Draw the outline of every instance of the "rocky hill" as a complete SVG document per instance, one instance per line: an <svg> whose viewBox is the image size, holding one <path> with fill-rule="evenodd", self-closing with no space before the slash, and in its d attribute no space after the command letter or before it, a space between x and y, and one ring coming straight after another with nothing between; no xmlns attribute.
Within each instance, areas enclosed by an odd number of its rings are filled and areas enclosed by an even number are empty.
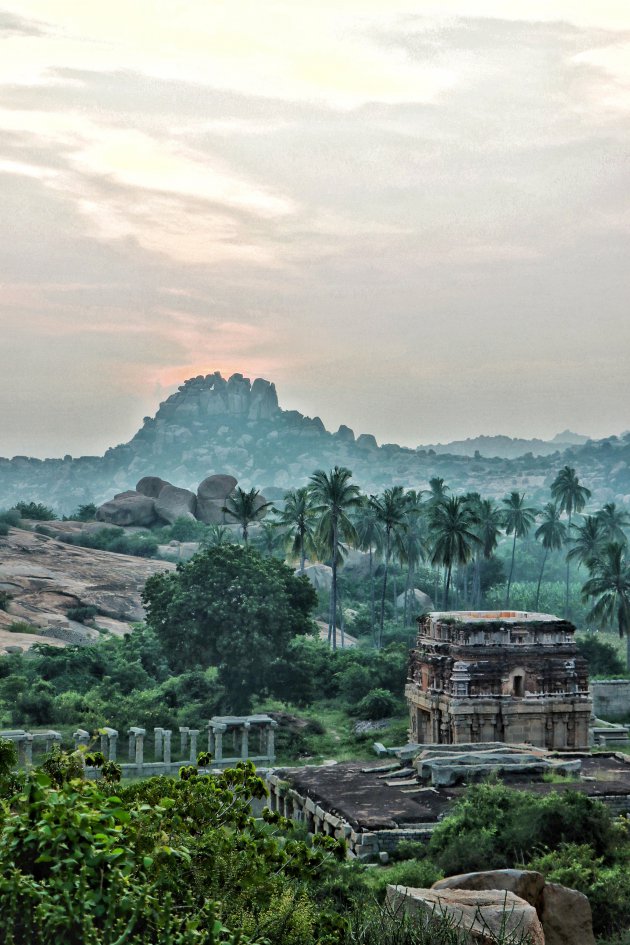
<svg viewBox="0 0 630 945"><path fill-rule="evenodd" d="M487 496L501 497L510 489L525 491L536 502L548 499L548 487L560 467L566 463L576 467L581 478L594 490L593 502L612 501L630 505L630 435L558 448L549 456L535 456L532 451L514 458L438 454L431 448L413 450L393 444L378 445L372 434L356 434L343 424L336 432L327 431L319 417L312 418L280 408L274 384L260 378L252 382L238 373L226 380L218 372L186 381L178 391L161 404L155 416L145 418L142 427L129 442L109 449L104 456L38 460L23 456L0 460L0 508L21 500L43 501L66 515L80 504L93 501L99 505L118 493L132 489L142 477L160 477L192 491L206 477L219 474L235 477L243 488L259 487L269 499L279 498L286 489L304 484L315 469L343 465L350 468L361 487L372 494L396 483L415 488L426 488L431 477L442 476L454 490L476 490Z"/></svg>
<svg viewBox="0 0 630 945"><path fill-rule="evenodd" d="M432 450L436 453L462 455L473 457L478 454L484 457L517 458L531 452L534 456L548 456L576 445L581 445L588 442L588 437L567 430L562 433L556 434L551 440L514 438L505 435L483 436L454 441L444 444L420 445L419 449Z"/></svg>

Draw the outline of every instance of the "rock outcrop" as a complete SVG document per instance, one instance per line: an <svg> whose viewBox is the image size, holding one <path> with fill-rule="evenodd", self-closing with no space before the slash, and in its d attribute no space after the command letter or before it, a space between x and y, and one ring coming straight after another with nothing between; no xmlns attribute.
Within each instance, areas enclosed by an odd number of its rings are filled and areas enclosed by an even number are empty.
<svg viewBox="0 0 630 945"><path fill-rule="evenodd" d="M225 522L225 514L222 510L228 497L235 490L237 483L237 479L228 475L213 475L205 478L199 485L197 489L197 516L199 520L207 524L220 524Z"/></svg>
<svg viewBox="0 0 630 945"><path fill-rule="evenodd" d="M99 507L96 514L97 521L112 525L149 527L157 522L157 518L155 504L155 500L136 491L128 491L117 495L111 500Z"/></svg>
<svg viewBox="0 0 630 945"><path fill-rule="evenodd" d="M196 520L197 497L192 491L171 485L165 485L161 490L155 500L155 512L157 517L168 523L173 524L179 518Z"/></svg>

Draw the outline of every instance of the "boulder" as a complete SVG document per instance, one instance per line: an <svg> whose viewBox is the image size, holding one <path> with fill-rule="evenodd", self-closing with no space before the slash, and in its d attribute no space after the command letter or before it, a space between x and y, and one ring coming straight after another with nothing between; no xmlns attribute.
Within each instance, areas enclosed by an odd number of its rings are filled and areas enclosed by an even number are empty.
<svg viewBox="0 0 630 945"><path fill-rule="evenodd" d="M248 413L249 420L266 420L271 418L279 410L277 395L275 385L261 378L256 378L252 384L250 402Z"/></svg>
<svg viewBox="0 0 630 945"><path fill-rule="evenodd" d="M347 425L341 424L338 429L335 435L335 438L343 442L354 443L355 439L354 431L349 427Z"/></svg>
<svg viewBox="0 0 630 945"><path fill-rule="evenodd" d="M139 480L136 486L136 492L154 499L158 497L162 489L166 486L172 485L170 483L156 476L145 476Z"/></svg>
<svg viewBox="0 0 630 945"><path fill-rule="evenodd" d="M408 608L410 608L412 615L429 612L435 610L433 602L427 594L417 588L413 588L407 593L408 599ZM403 609L405 604L405 591L396 597L396 604L399 609Z"/></svg>
<svg viewBox="0 0 630 945"><path fill-rule="evenodd" d="M538 908L541 895L545 882L543 875L537 871L514 869L503 869L499 870L466 873L452 876L438 881L431 886L432 890L461 889L477 891L498 890L510 891L536 908Z"/></svg>
<svg viewBox="0 0 630 945"><path fill-rule="evenodd" d="M553 883L546 883L542 892L541 918L545 936L545 945L595 945L595 938L593 933L591 908L587 897L578 891Z"/></svg>
<svg viewBox="0 0 630 945"><path fill-rule="evenodd" d="M221 524L225 522L225 514L222 510L227 498L237 485L237 479L228 475L212 475L203 480L198 487L197 494L196 515L198 519L206 524Z"/></svg>
<svg viewBox="0 0 630 945"><path fill-rule="evenodd" d="M118 495L112 500L101 505L96 512L96 520L108 524L124 526L141 526L148 527L156 522L155 500L149 497L136 492L126 492Z"/></svg>
<svg viewBox="0 0 630 945"><path fill-rule="evenodd" d="M316 590L323 590L330 591L332 584L332 568L328 566L320 564L315 564L305 568L303 573L309 580ZM300 573L298 568L296 574Z"/></svg>
<svg viewBox="0 0 630 945"><path fill-rule="evenodd" d="M402 910L409 915L415 915L428 921L431 917L446 916L462 932L466 932L471 941L483 945L493 945L499 940L506 945L517 945L525 939L532 945L546 945L542 927L534 907L510 891L496 890L479 891L459 889L436 890L412 888L401 886L387 886L387 901L394 911Z"/></svg>
<svg viewBox="0 0 630 945"><path fill-rule="evenodd" d="M177 518L195 519L195 514L197 502L197 497L192 491L171 485L165 485L155 502L155 511L160 518L171 524L175 522Z"/></svg>

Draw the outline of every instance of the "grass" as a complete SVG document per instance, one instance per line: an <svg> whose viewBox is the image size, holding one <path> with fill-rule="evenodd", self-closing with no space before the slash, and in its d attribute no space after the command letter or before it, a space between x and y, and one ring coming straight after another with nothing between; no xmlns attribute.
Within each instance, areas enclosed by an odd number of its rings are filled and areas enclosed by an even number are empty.
<svg viewBox="0 0 630 945"><path fill-rule="evenodd" d="M11 633L34 634L39 634L40 629L27 623L26 621L13 621L6 629Z"/></svg>

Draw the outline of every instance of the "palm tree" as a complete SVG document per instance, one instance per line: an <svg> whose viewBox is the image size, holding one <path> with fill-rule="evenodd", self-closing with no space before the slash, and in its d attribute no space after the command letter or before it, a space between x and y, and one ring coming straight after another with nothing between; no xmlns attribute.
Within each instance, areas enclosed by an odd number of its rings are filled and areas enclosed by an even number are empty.
<svg viewBox="0 0 630 945"><path fill-rule="evenodd" d="M591 495L590 490L580 484L574 468L565 465L558 473L551 485L551 496L558 503L561 512L566 512L568 516L568 534L571 535L571 528L573 512L581 512ZM565 616L568 620L570 614L569 599L570 560L567 555L565 607Z"/></svg>
<svg viewBox="0 0 630 945"><path fill-rule="evenodd" d="M576 537L570 539L573 546L569 551L567 556L568 560L578 560L578 566L585 565L590 569L601 554L604 544L604 530L600 518L596 515L588 515L584 517L581 525L571 525Z"/></svg>
<svg viewBox="0 0 630 945"><path fill-rule="evenodd" d="M359 487L350 482L352 474L347 468L335 466L329 473L318 469L310 478L309 490L313 503L313 511L320 516L317 531L321 539L330 546L332 562L331 605L331 623L329 629L329 642L332 637L332 647L336 651L337 634L336 630L337 612L337 565L342 541L356 542L356 531L348 513L360 503Z"/></svg>
<svg viewBox="0 0 630 945"><path fill-rule="evenodd" d="M615 503L607 503L595 514L602 527L604 539L607 543L615 542L623 545L627 545L627 537L625 530L630 527L630 517L627 512L621 509L617 509Z"/></svg>
<svg viewBox="0 0 630 945"><path fill-rule="evenodd" d="M413 591L414 571L419 562L425 560L427 552L427 540L424 515L421 500L422 490L409 490L406 495L407 504L404 518L405 524L399 539L399 555L401 563L407 565L407 576L405 586L403 617L403 626L407 626L409 622L409 598Z"/></svg>
<svg viewBox="0 0 630 945"><path fill-rule="evenodd" d="M248 543L248 529L250 524L259 520L272 503L263 501L259 490L253 489L246 491L237 486L233 493L226 500L226 504L221 510L232 518L241 526L243 540L246 546Z"/></svg>
<svg viewBox="0 0 630 945"><path fill-rule="evenodd" d="M583 600L594 599L594 604L587 617L602 626L609 626L616 622L620 637L626 637L627 653L627 665L630 670L630 565L626 557L627 551L625 546L617 542L607 544L600 558L594 562L589 579L582 588Z"/></svg>
<svg viewBox="0 0 630 945"><path fill-rule="evenodd" d="M405 514L407 510L407 502L402 486L397 485L384 490L382 496L371 497L371 502L384 533L385 541L385 562L381 602L379 633L379 648L382 643L382 637L383 633L385 604L388 576L393 541L398 539L405 526Z"/></svg>
<svg viewBox="0 0 630 945"><path fill-rule="evenodd" d="M565 542L567 534L567 528L560 518L561 512L556 503L551 502L546 504L542 511L542 521L535 533L536 540L540 540L544 549L544 553L537 588L535 608L538 611L540 591L544 570L549 550L560 550Z"/></svg>
<svg viewBox="0 0 630 945"><path fill-rule="evenodd" d="M361 501L353 520L357 536L357 546L360 550L369 552L369 574L371 601L371 629L373 642L376 647L375 624L375 597L373 573L373 558L374 552L380 554L383 547L383 535L382 528L371 500L375 496L362 496Z"/></svg>
<svg viewBox="0 0 630 945"><path fill-rule="evenodd" d="M216 524L210 524L200 544L202 548L220 547L234 542L232 532L230 528L224 525Z"/></svg>
<svg viewBox="0 0 630 945"><path fill-rule="evenodd" d="M473 513L476 521L475 531L479 539L479 544L475 553L475 571L473 581L473 599L476 607L481 607L481 560L490 561L497 547L502 528L502 511L489 499L479 499L473 506Z"/></svg>
<svg viewBox="0 0 630 945"><path fill-rule="evenodd" d="M537 510L524 504L525 496L520 494L516 491L512 491L509 496L502 499L503 507L503 522L507 535L514 535L510 569L508 581L505 607L509 607L510 593L514 567L516 542L517 538L524 537L528 534L536 518Z"/></svg>
<svg viewBox="0 0 630 945"><path fill-rule="evenodd" d="M449 486L445 484L444 478L438 477L434 477L429 480L429 491L428 502L431 506L436 503L441 502L447 499L447 494L450 490Z"/></svg>
<svg viewBox="0 0 630 945"><path fill-rule="evenodd" d="M284 498L284 506L282 510L272 509L277 516L277 526L283 529L291 554L299 557L300 565L299 572L304 573L306 555L313 553L315 544L314 525L315 514L312 505L311 496L307 487L302 487L297 489L286 492Z"/></svg>
<svg viewBox="0 0 630 945"><path fill-rule="evenodd" d="M453 565L469 563L479 539L475 531L475 520L469 505L463 497L457 496L437 501L430 507L429 518L430 535L432 542L431 564L445 567L446 573L444 596L444 610L448 610L450 585Z"/></svg>

